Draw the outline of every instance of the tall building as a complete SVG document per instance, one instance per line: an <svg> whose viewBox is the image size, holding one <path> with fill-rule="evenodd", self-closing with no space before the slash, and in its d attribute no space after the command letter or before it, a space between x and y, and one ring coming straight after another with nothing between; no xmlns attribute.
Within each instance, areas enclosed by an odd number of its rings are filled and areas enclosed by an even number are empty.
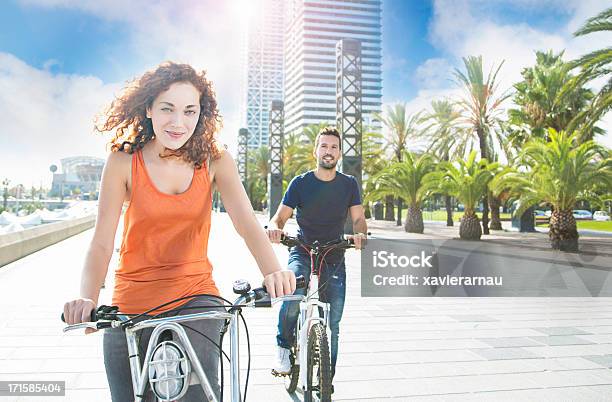
<svg viewBox="0 0 612 402"><path fill-rule="evenodd" d="M362 112L364 127L380 128L380 122L372 118L372 113L381 111L382 89L382 0L293 0L286 5L285 63L284 99L285 105L285 132L293 132L307 125L322 122L334 124L336 116L336 43L342 39L358 39L362 44Z"/></svg>
<svg viewBox="0 0 612 402"><path fill-rule="evenodd" d="M283 95L284 20L284 0L253 0L253 15L249 18L246 41L247 45L246 87L242 118L244 126L249 130L248 148L254 148L268 144L269 128L269 108L272 100L281 100Z"/></svg>

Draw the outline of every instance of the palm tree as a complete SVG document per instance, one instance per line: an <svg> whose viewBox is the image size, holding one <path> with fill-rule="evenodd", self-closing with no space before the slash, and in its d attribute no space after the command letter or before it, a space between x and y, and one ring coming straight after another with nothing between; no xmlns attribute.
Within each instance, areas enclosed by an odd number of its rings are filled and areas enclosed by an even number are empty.
<svg viewBox="0 0 612 402"><path fill-rule="evenodd" d="M469 145L471 136L465 136L466 130L461 129L458 125L461 114L456 110L452 101L448 99L434 100L431 103L431 112L426 113L423 117L422 122L426 124L421 133L421 137L428 141L429 145L426 152L432 152L440 161L450 161L450 154L455 154L464 155L466 149ZM447 226L453 226L453 209L450 195L445 195L445 204L447 216Z"/></svg>
<svg viewBox="0 0 612 402"><path fill-rule="evenodd" d="M584 82L604 78L605 82L603 86L595 96L587 112L582 114L576 121L585 122L587 127L593 127L594 123L606 114L612 106L612 47L607 47L587 54L574 61L572 66L582 68L575 81L575 85L580 85ZM599 14L589 19L579 30L574 33L576 37L590 34L596 32L608 32L612 31L612 7L603 11Z"/></svg>
<svg viewBox="0 0 612 402"><path fill-rule="evenodd" d="M410 138L415 138L418 134L418 128L421 118L420 112L415 114L410 115L407 110L405 103L398 103L392 106L386 105L384 114L377 113L374 115L376 119L381 121L388 129L388 134L387 141L393 155L394 160L398 162L402 162L402 157L406 149ZM398 209L397 226L401 225L401 220L402 200L400 196L397 203ZM389 204L388 201L386 211L392 211L392 208L388 208ZM388 195L387 200L392 199L392 195ZM394 218L391 215L391 220Z"/></svg>
<svg viewBox="0 0 612 402"><path fill-rule="evenodd" d="M592 188L602 183L609 189L612 185L612 158L610 158L610 151L591 140L579 144L580 133L569 134L549 129L548 139L534 138L526 144L521 154L522 164L529 170L525 171L514 168L507 168L505 173L494 180L491 185L494 191L499 192L508 189L520 198L520 206L516 213L521 213L530 207L543 202L553 205L553 211L550 221L549 237L553 248L565 251L578 251L578 233L572 210L578 200L592 197Z"/></svg>
<svg viewBox="0 0 612 402"><path fill-rule="evenodd" d="M253 152L249 152L249 169L247 173L247 192L251 201L253 208L259 210L265 201L267 194L267 182L270 169L269 164L270 152L268 147L262 146Z"/></svg>
<svg viewBox="0 0 612 402"><path fill-rule="evenodd" d="M483 70L482 56L470 56L464 59L465 73L455 68L455 78L457 83L464 91L464 95L458 102L465 123L472 128L472 132L478 139L481 155L481 159L485 159L490 161L495 159L495 139L499 145L503 140L501 130L497 130L502 112L501 104L511 95L506 91L498 95L498 87L497 76L503 64L503 60L496 69L494 65L485 80ZM490 197L488 192L483 194L483 234L489 234L488 217Z"/></svg>
<svg viewBox="0 0 612 402"><path fill-rule="evenodd" d="M483 193L488 190L488 185L495 175L499 168L499 164L496 162L490 163L485 159L476 160L477 151L472 151L466 159L458 158L454 163L448 162L440 162L440 170L428 175L425 185L427 187L437 187L439 192L452 195L458 199L465 207L465 213L461 219L459 231L461 239L468 240L480 240L482 233L479 219L475 212L476 205L481 198Z"/></svg>
<svg viewBox="0 0 612 402"><path fill-rule="evenodd" d="M383 144L383 135L377 132L368 131L363 134L362 141L362 146L363 194L365 195L369 194L375 187L375 181L374 176L385 168L388 163L384 155L385 148ZM369 206L369 202L364 202L365 212L368 219L371 215Z"/></svg>
<svg viewBox="0 0 612 402"><path fill-rule="evenodd" d="M421 206L424 199L430 195L431 187L424 186L424 179L427 174L435 170L435 165L433 157L429 154L424 154L417 158L415 154L405 151L400 162L394 162L375 175L374 180L377 186L365 197L368 201L392 194L401 197L409 202L408 212L405 224L405 231L413 233L423 233L424 229L422 211Z"/></svg>
<svg viewBox="0 0 612 402"><path fill-rule="evenodd" d="M575 129L580 118L588 108L593 96L592 91L577 84L576 78L571 74L572 64L563 61L563 51L556 54L551 50L546 52L536 51L536 62L534 66L525 68L521 73L524 80L514 85L516 92L513 101L519 108L509 110L510 121L515 125L526 127L527 137L536 137L545 138L550 127L558 131L565 130L569 132ZM581 130L582 137L581 141L592 139L594 135L603 132L598 128L593 126Z"/></svg>

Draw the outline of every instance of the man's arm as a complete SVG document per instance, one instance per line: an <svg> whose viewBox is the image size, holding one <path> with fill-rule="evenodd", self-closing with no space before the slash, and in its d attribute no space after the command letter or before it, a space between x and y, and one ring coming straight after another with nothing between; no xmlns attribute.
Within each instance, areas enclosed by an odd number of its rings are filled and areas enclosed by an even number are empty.
<svg viewBox="0 0 612 402"><path fill-rule="evenodd" d="M291 217L293 213L293 209L288 206L281 203L277 211L268 224L268 228L267 232L269 238L272 243L280 243L283 228L287 221Z"/></svg>
<svg viewBox="0 0 612 402"><path fill-rule="evenodd" d="M360 203L359 205L355 205L349 208L350 215L353 223L353 229L354 235L348 237L353 238L355 245L355 249L361 249L365 245L365 241L367 238L367 224L363 207Z"/></svg>

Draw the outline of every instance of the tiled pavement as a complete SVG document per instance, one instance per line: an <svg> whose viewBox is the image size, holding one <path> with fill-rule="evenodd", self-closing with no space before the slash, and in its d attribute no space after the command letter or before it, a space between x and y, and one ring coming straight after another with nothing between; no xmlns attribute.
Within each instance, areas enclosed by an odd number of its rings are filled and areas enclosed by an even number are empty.
<svg viewBox="0 0 612 402"><path fill-rule="evenodd" d="M334 400L357 401L612 401L612 298L360 298L359 253L350 251L347 255L348 271L348 294L342 326L340 355L336 379ZM66 401L110 401L103 367L100 335L62 334L58 317L64 301L78 293L80 269L92 231L88 231L0 269L0 380L66 380L67 386ZM269 362L273 351L276 311L258 309L245 312L251 335L252 357L248 396L251 401L282 401L301 400L301 394L287 395L280 379L269 376ZM224 296L230 296L231 280L242 277L257 282L258 272L245 247L228 248L226 244L240 244L226 215L215 215L210 248L216 279ZM487 240L509 244L518 242L525 247L546 249L546 237L540 234L524 234L500 232ZM378 237L402 238L411 237L387 223L377 223L372 230ZM427 224L426 235L454 237L453 229ZM583 244L601 250L612 245L611 240L582 238ZM110 302L111 274L101 300ZM286 259L286 250L276 247L280 259ZM38 398L18 399L58 401L63 398ZM12 399L0 396L0 401Z"/></svg>

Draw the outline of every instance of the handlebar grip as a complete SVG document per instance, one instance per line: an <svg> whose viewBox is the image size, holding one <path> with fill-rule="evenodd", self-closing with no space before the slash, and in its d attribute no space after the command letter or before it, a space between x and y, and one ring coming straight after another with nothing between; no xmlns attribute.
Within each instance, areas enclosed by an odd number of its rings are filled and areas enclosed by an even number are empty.
<svg viewBox="0 0 612 402"><path fill-rule="evenodd" d="M254 303L255 307L270 307L272 306L270 297L265 288L265 284L261 288L254 289L255 295L255 301ZM302 275L296 276L296 288L306 288L306 278Z"/></svg>
<svg viewBox="0 0 612 402"><path fill-rule="evenodd" d="M95 322L98 321L97 315L97 311L98 310L94 309L91 311L90 318L91 322ZM65 320L64 313L62 313L61 316L61 321L65 323L66 322Z"/></svg>
<svg viewBox="0 0 612 402"><path fill-rule="evenodd" d="M354 241L353 238L349 238L351 239L348 239L349 244L354 245ZM371 232L367 232L366 235L367 237L371 236Z"/></svg>
<svg viewBox="0 0 612 402"><path fill-rule="evenodd" d="M96 327L97 325L97 329L102 329L111 328L112 326L112 322L108 321L99 321L101 322L97 322Z"/></svg>
<svg viewBox="0 0 612 402"><path fill-rule="evenodd" d="M296 288L305 288L306 286L306 281L304 276L302 275L298 275L296 278ZM267 293L267 289L266 288L264 283L261 288Z"/></svg>

